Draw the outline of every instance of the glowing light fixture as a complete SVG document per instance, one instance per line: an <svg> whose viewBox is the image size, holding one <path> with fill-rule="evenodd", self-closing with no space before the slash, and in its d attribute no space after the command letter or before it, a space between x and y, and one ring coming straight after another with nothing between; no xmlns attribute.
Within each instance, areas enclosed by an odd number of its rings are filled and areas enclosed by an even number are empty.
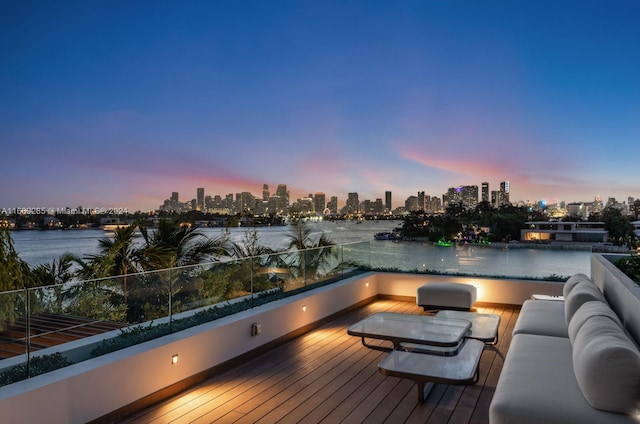
<svg viewBox="0 0 640 424"><path fill-rule="evenodd" d="M178 358L179 360L178 354L173 354L171 360L171 364L174 365L178 363Z"/></svg>
<svg viewBox="0 0 640 424"><path fill-rule="evenodd" d="M304 312L306 312L307 307L305 306L307 305L303 305L302 310Z"/></svg>

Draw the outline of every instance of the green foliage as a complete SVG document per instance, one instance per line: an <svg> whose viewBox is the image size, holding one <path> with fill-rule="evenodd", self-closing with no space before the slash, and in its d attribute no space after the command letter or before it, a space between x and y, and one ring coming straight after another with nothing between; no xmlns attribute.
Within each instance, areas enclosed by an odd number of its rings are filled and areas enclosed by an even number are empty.
<svg viewBox="0 0 640 424"><path fill-rule="evenodd" d="M497 209L492 207L488 202L481 202L473 209L467 209L457 203L449 205L445 213L441 215L428 214L423 211L412 212L403 218L402 235L410 238L425 237L434 242L442 238L452 240L460 236L470 241L478 242L520 240L520 233L531 214L526 207L515 207L508 205L503 206ZM489 240L486 233L480 231L480 227L490 227Z"/></svg>
<svg viewBox="0 0 640 424"><path fill-rule="evenodd" d="M391 267L391 268L370 267L362 266L358 269L362 271L370 271L381 272L398 273L396 272L404 273L451 276L470 277L478 277L496 279L507 279L530 280L536 281L541 280L540 278L521 276L513 277L498 275L490 276L492 275L483 275L455 272L448 272L426 269L414 269L410 271L406 271ZM543 281L549 281L566 282L569 277L559 276L555 274L541 278Z"/></svg>
<svg viewBox="0 0 640 424"><path fill-rule="evenodd" d="M14 248L13 241L9 230L5 225L0 225L0 292L10 291L24 288L29 286L28 271L28 267L19 257ZM20 314L24 314L24 297L7 294L0 295L0 331L4 330L8 325L13 325Z"/></svg>
<svg viewBox="0 0 640 424"><path fill-rule="evenodd" d="M613 264L635 282L640 285L640 256L635 255L626 257L616 260Z"/></svg>
<svg viewBox="0 0 640 424"><path fill-rule="evenodd" d="M23 380L29 377L32 377L66 367L73 363L60 353L56 353L51 355L35 356L30 358L28 371L27 368L27 364L20 364L7 369L0 373L0 386L6 385Z"/></svg>

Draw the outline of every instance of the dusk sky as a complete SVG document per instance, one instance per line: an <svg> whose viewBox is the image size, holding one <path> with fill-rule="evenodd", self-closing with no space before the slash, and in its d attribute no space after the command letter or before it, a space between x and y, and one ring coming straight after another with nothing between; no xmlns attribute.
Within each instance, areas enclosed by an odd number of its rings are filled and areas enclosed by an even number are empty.
<svg viewBox="0 0 640 424"><path fill-rule="evenodd" d="M260 196L265 182L274 193L278 183L288 184L292 201L318 191L338 198L342 207L349 192L358 192L361 200L383 198L386 190L392 191L394 208L419 191L440 197L450 187L490 182L490 190L498 190L500 181L511 181L511 201L592 201L595 197L640 198L640 1L626 1L186 1L0 1L0 208L29 207L126 207L130 211L155 209L176 190L184 202L196 197L196 187L204 187L207 195L247 192Z"/></svg>

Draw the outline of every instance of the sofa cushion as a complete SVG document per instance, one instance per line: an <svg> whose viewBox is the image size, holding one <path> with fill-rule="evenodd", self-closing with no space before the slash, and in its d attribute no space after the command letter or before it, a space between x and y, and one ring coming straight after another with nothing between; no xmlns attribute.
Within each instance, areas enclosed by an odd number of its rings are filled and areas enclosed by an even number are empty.
<svg viewBox="0 0 640 424"><path fill-rule="evenodd" d="M489 423L494 424L535 424L636 423L634 419L622 414L616 414L595 409L588 404L576 381L572 365L572 347L568 338L523 334L518 334L513 336L489 410Z"/></svg>
<svg viewBox="0 0 640 424"><path fill-rule="evenodd" d="M596 316L601 316L609 319L616 323L620 328L624 328L618 317L608 304L600 301L589 301L580 306L573 316L568 326L568 334L571 341L574 342L577 333L584 323L590 318Z"/></svg>
<svg viewBox="0 0 640 424"><path fill-rule="evenodd" d="M621 327L608 317L599 315L588 318L578 331L573 342L573 366L576 379L585 398L592 407L602 410L626 414L632 414L640 411L640 353L636 347L625 334Z"/></svg>
<svg viewBox="0 0 640 424"><path fill-rule="evenodd" d="M584 281L589 282L593 284L591 279L586 275L581 273L577 273L570 277L565 283L563 287L563 295L564 297L568 296L571 290L578 284Z"/></svg>
<svg viewBox="0 0 640 424"><path fill-rule="evenodd" d="M565 319L564 306L564 302L557 301L535 300L526 300L523 305L513 331L513 334L532 334L562 337L568 337L567 323Z"/></svg>
<svg viewBox="0 0 640 424"><path fill-rule="evenodd" d="M593 283L584 281L574 286L565 298L565 317L567 325L570 323L571 319L577 310L585 303L589 301L600 301L605 302L605 299L602 293Z"/></svg>

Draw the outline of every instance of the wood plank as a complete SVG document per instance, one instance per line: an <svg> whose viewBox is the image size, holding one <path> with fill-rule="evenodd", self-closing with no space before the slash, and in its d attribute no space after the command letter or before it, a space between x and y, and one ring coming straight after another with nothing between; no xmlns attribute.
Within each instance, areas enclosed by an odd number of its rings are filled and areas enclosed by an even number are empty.
<svg viewBox="0 0 640 424"><path fill-rule="evenodd" d="M412 302L389 300L379 300L337 318L315 330L274 348L260 356L219 374L179 395L156 404L125 419L124 423L266 423L365 423L369 424L424 423L488 423L488 410L511 338L511 333L519 310L495 307L476 308L478 312L499 314L501 318L499 329L500 340L495 347L485 348L480 361L480 379L477 384L460 386L436 384L426 402L420 404L416 398L416 385L410 380L384 376L378 372L377 366L387 353L365 348L358 337L349 336L346 331L349 326L371 314L378 312L428 314Z"/></svg>

